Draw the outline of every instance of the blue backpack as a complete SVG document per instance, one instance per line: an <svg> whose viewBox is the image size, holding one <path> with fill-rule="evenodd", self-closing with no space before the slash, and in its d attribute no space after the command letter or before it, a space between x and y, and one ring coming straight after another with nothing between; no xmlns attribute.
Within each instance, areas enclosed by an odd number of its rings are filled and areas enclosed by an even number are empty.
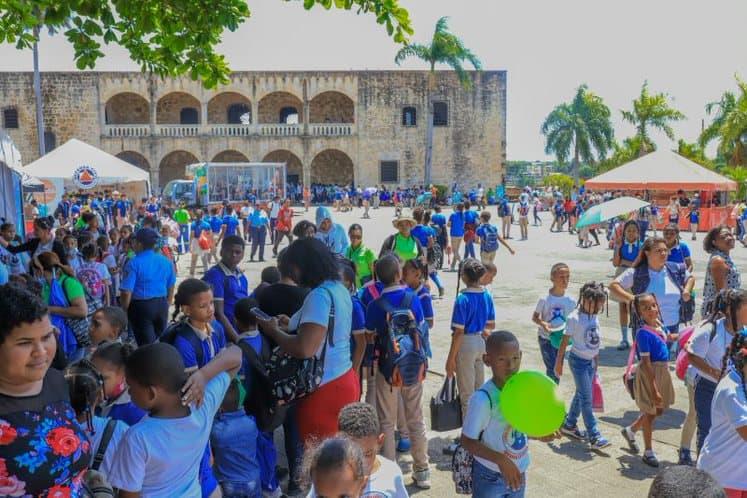
<svg viewBox="0 0 747 498"><path fill-rule="evenodd" d="M484 234L481 241L481 252L493 252L498 250L498 231L496 226L489 224L483 224Z"/></svg>
<svg viewBox="0 0 747 498"><path fill-rule="evenodd" d="M413 292L406 292L399 307L395 308L389 301L385 295L378 298L372 304L380 307L385 311L387 326L385 330L378 330L375 339L375 351L378 356L378 364L379 370L389 384L395 387L409 386L414 385L424 380L428 363L426 351L426 341L420 328L410 308L414 296Z"/></svg>

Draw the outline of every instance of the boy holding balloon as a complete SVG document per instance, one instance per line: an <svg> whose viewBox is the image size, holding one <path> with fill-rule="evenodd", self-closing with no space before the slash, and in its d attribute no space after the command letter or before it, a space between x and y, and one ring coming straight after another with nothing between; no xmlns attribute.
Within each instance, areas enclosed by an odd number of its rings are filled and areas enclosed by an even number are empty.
<svg viewBox="0 0 747 498"><path fill-rule="evenodd" d="M483 356L483 362L492 370L492 378L482 385L470 398L462 429L461 446L475 458L472 468L472 497L477 498L523 498L526 487L526 472L530 461L528 451L528 436L512 427L503 416L500 403L502 390L505 384L520 368L522 353L518 340L512 332L504 331L491 332L486 341L486 351ZM538 439L549 442L558 435L554 433Z"/></svg>

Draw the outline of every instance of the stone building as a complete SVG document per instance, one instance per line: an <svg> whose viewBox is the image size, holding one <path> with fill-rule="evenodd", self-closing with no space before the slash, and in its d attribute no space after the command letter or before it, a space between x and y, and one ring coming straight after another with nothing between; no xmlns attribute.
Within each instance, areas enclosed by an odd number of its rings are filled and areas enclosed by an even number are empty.
<svg viewBox="0 0 747 498"><path fill-rule="evenodd" d="M429 74L422 71L353 71L349 72L234 72L228 85L209 90L188 78L163 79L136 72L74 72L41 74L47 151L74 137L92 144L150 172L154 186L162 186L169 180L184 177L185 165L202 161L285 161L290 182L410 185L423 182ZM432 176L434 183L474 186L477 182L493 186L501 181L506 159L506 72L486 71L472 74L473 87L465 91L452 71L436 72L431 93L434 104L434 143ZM32 73L0 72L0 106L2 122L28 164L38 157Z"/></svg>

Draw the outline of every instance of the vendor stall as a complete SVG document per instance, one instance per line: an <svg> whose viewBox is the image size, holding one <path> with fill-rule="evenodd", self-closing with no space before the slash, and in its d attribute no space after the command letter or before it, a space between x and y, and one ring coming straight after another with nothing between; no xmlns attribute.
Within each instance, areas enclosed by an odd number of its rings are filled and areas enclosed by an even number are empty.
<svg viewBox="0 0 747 498"><path fill-rule="evenodd" d="M623 191L628 195L640 192L648 201L657 206L662 219L660 226L667 222L667 210L675 201L678 205L680 229L687 229L690 208L684 199L697 200L700 206L700 230L707 230L719 224L733 225L735 221L731 218L732 206L727 205L727 192L737 191L737 183L672 151L666 149L655 151L586 181L584 185L587 190L598 191Z"/></svg>
<svg viewBox="0 0 747 498"><path fill-rule="evenodd" d="M126 192L134 198L148 197L149 193L149 173L95 147L76 139L72 139L59 147L23 168L24 172L41 180L44 184L45 201L52 213L64 192L115 190ZM37 201L42 202L38 196Z"/></svg>

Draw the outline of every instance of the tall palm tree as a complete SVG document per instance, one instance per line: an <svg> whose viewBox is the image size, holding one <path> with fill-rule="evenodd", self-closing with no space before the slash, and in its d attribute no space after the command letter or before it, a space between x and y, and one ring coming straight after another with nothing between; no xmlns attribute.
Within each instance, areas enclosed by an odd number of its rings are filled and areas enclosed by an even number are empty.
<svg viewBox="0 0 747 498"><path fill-rule="evenodd" d="M472 80L470 74L463 68L466 61L476 70L481 70L481 62L470 50L466 48L460 38L450 32L448 26L448 17L442 17L437 21L432 39L429 45L424 45L415 43L407 45L398 51L395 57L395 62L399 65L407 58L414 57L428 63L430 67L427 101L428 110L427 117L427 135L424 174L424 183L428 186L431 182L431 175L433 140L433 108L432 95L435 84L435 68L437 64L445 64L455 71L464 88L468 89L472 87Z"/></svg>
<svg viewBox="0 0 747 498"><path fill-rule="evenodd" d="M649 136L649 129L653 128L663 131L670 139L674 141L674 132L670 125L671 122L683 120L686 115L669 105L669 96L665 93L649 94L647 80L643 85L639 97L633 101L633 111L621 111L623 119L636 126L636 135L640 140L640 148L637 155L641 156L655 149L655 145Z"/></svg>
<svg viewBox="0 0 747 498"><path fill-rule="evenodd" d="M579 185L579 165L581 161L592 165L598 160L603 160L608 152L614 147L614 132L610 117L610 111L601 98L589 90L586 85L581 85L577 90L576 94L571 102L561 104L555 107L545 120L541 129L546 138L545 152L549 154L554 153L559 163L564 164L573 153L573 173L575 184Z"/></svg>
<svg viewBox="0 0 747 498"><path fill-rule="evenodd" d="M703 130L699 139L700 145L704 147L713 140L718 140L718 154L728 160L730 165L743 165L747 155L747 96L747 84L737 77L737 82L739 89L739 95L729 91L724 93L719 101L706 104L706 110L708 114L715 112L714 118L710 125Z"/></svg>

